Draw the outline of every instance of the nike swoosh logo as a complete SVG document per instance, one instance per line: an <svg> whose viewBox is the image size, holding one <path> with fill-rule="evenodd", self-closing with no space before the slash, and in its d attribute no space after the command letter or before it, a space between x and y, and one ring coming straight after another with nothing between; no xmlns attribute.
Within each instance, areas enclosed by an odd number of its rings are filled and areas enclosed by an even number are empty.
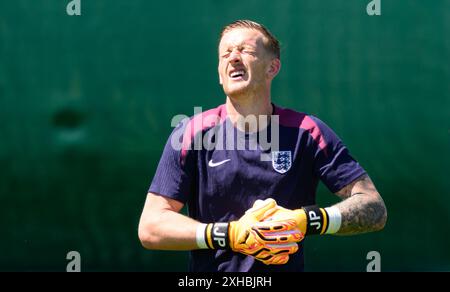
<svg viewBox="0 0 450 292"><path fill-rule="evenodd" d="M226 159L228 160L224 160L216 163L214 163L211 159L208 164L210 168L211 167L216 167L221 165L225 163L230 161L232 159Z"/></svg>

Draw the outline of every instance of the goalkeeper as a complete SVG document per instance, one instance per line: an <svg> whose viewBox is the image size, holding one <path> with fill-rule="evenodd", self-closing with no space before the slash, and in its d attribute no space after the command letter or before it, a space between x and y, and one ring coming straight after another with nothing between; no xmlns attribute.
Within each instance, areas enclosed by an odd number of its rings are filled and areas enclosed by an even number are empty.
<svg viewBox="0 0 450 292"><path fill-rule="evenodd" d="M190 271L304 271L303 240L310 235L330 234L347 235L382 230L386 221L387 215L384 203L366 172L351 155L337 135L324 123L314 116L279 107L271 102L271 83L281 69L279 41L263 26L247 19L228 24L221 32L219 47L219 80L226 95L225 104L182 121L170 135L149 189L139 225L139 237L145 249L190 250ZM325 208L315 207L315 194L320 179L331 192L342 198L341 203ZM195 78L189 78L201 88L202 75L194 66L201 55L183 55L192 59L192 67L186 70L195 70ZM188 208L189 217L179 213L185 204ZM270 148L264 143L263 136L270 142ZM198 140L204 144L198 147Z"/></svg>

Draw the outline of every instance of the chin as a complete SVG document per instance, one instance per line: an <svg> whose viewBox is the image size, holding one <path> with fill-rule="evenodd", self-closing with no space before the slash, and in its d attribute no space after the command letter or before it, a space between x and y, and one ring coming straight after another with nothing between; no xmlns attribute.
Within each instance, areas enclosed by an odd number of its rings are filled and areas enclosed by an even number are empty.
<svg viewBox="0 0 450 292"><path fill-rule="evenodd" d="M226 92L225 92L228 97L237 98L241 97L239 96L243 96L247 95L248 91L249 90L234 90Z"/></svg>
<svg viewBox="0 0 450 292"><path fill-rule="evenodd" d="M248 85L242 85L238 86L231 86L224 90L227 96L232 97L237 97L243 95L244 95L250 91Z"/></svg>

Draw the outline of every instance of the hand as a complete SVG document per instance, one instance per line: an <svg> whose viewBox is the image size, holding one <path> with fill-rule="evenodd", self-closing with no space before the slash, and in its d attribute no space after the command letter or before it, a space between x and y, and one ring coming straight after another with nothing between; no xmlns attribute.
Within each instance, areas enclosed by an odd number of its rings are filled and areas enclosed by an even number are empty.
<svg viewBox="0 0 450 292"><path fill-rule="evenodd" d="M297 253L298 247L297 242L301 241L304 237L303 233L298 230L296 221L291 218L284 220L271 219L270 221L262 221L268 218L276 211L280 210L274 199L268 199L264 201L259 200L254 203L253 207L246 212L246 214L237 221L230 222L229 233L229 243L232 250L248 255L252 256L266 264L285 264L289 259L289 254Z"/></svg>
<svg viewBox="0 0 450 292"><path fill-rule="evenodd" d="M302 209L291 210L277 205L275 208L271 209L270 213L266 214L264 223L267 222L272 222L294 221L296 226L303 235L302 240L306 234L308 220L305 211Z"/></svg>

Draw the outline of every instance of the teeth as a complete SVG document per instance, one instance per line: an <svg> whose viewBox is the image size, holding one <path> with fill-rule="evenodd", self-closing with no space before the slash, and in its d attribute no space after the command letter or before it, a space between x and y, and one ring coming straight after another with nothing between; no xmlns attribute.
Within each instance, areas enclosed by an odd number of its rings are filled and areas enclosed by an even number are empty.
<svg viewBox="0 0 450 292"><path fill-rule="evenodd" d="M230 74L232 75L229 75L233 78L238 76L240 75L242 76L246 73L242 70L240 71L236 71Z"/></svg>

